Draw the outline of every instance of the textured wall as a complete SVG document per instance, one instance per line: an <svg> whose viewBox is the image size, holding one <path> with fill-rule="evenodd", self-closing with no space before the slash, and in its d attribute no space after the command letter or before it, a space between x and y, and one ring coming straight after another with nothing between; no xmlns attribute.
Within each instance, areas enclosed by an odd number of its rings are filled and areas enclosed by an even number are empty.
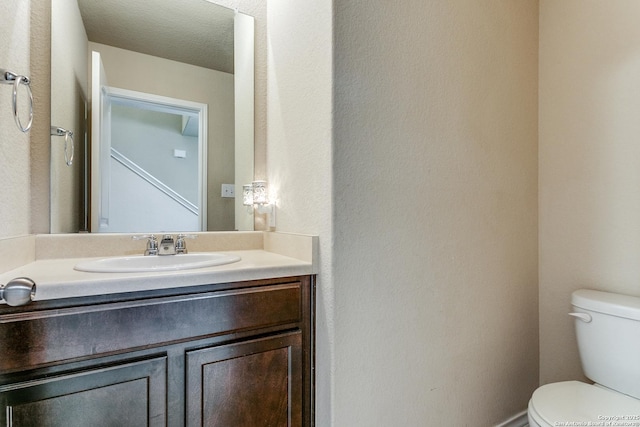
<svg viewBox="0 0 640 427"><path fill-rule="evenodd" d="M334 149L333 157L335 332L334 417L336 426L489 426L524 410L538 380L537 227L537 83L538 5L536 1L487 0L378 2L362 1L335 2Z"/></svg>
<svg viewBox="0 0 640 427"><path fill-rule="evenodd" d="M540 311L541 383L582 377L572 321L568 317L571 291L581 288L590 288L640 296L640 143L640 47L639 2L632 0L605 2L594 0L541 0L540 5L540 125L539 142L540 176Z"/></svg>
<svg viewBox="0 0 640 427"><path fill-rule="evenodd" d="M254 91L255 113L254 121L255 141L254 146L255 166L255 174L257 178L264 179L266 176L267 112L267 3L262 0L207 0L232 9L237 8L239 12L242 12L255 18L255 83Z"/></svg>
<svg viewBox="0 0 640 427"><path fill-rule="evenodd" d="M29 160L30 146L29 134L22 133L14 123L11 105L12 85L0 85L0 238L29 234L30 230L30 164ZM2 21L0 28L0 67L21 74L31 77L29 40L30 34L30 2L19 0L0 0L0 14ZM20 91L18 99L21 105L26 107L28 99L25 95L27 91ZM20 114L23 124L28 123L28 111L24 108L20 108ZM35 80L32 85L38 85L39 81Z"/></svg>
<svg viewBox="0 0 640 427"><path fill-rule="evenodd" d="M50 80L51 50L50 42L51 34L51 0L31 0L31 35L30 39L31 73L37 84L33 88L35 117L33 126L30 134L31 144L30 167L31 181L30 185L31 197L30 217L31 221L30 233L47 233L50 229L50 176L51 140L50 136L51 116L51 104L50 100L51 86Z"/></svg>
<svg viewBox="0 0 640 427"><path fill-rule="evenodd" d="M331 0L270 0L267 4L268 32L268 111L267 178L277 197L277 231L313 234L320 236L320 273L318 277L317 302L317 343L316 350L317 368L316 413L319 427L331 425L331 405L333 370L333 282L331 277L332 225L331 117L332 105L332 29ZM258 166L255 174L260 178ZM260 158L256 151L256 162Z"/></svg>
<svg viewBox="0 0 640 427"><path fill-rule="evenodd" d="M75 232L86 229L84 210L84 182L85 134L87 130L87 124L85 120L85 111L88 115L88 40L76 0L53 0L51 10L51 49L54 53L51 58L51 80L55 82L51 89L51 125L63 128L74 132L74 161L69 167L65 160L65 137L51 137L51 160L50 164L52 181L50 196L51 211L50 230L53 233Z"/></svg>

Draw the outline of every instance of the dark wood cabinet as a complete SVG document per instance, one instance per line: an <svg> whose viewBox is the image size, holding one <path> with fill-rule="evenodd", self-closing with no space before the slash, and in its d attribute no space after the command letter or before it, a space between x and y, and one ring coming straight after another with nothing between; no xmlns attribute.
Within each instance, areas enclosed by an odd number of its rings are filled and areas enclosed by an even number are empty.
<svg viewBox="0 0 640 427"><path fill-rule="evenodd" d="M298 379L302 377L301 343L301 332L295 332L287 334L187 352L187 387L190 391L187 396L187 427L203 426L220 427L265 426L302 426L302 409L300 400L302 383Z"/></svg>
<svg viewBox="0 0 640 427"><path fill-rule="evenodd" d="M0 426L211 426L313 426L313 364L314 276L298 277L201 286L187 288L36 302L24 307L0 306Z"/></svg>
<svg viewBox="0 0 640 427"><path fill-rule="evenodd" d="M3 410L0 416L0 426L56 427L116 426L123 427L154 426L166 426L166 356L147 360L128 363L26 381L3 387L0 396L0 405Z"/></svg>

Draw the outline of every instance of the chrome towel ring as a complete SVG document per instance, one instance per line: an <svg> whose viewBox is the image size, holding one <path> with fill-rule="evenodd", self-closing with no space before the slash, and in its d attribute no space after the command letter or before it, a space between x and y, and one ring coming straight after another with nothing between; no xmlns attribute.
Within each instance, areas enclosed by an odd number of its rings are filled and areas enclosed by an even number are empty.
<svg viewBox="0 0 640 427"><path fill-rule="evenodd" d="M33 95L30 86L31 82L29 78L23 75L19 75L10 71L0 68L0 83L13 85L12 104L12 110L16 124L21 131L25 133L30 130L33 122ZM25 86L29 97L29 120L26 126L23 126L18 113L18 106L17 97L19 88L21 85Z"/></svg>
<svg viewBox="0 0 640 427"><path fill-rule="evenodd" d="M71 166L73 162L75 147L74 148L73 132L60 127L51 126L50 136L64 136L65 138L64 148L65 162L67 166ZM70 152L68 145L70 139Z"/></svg>

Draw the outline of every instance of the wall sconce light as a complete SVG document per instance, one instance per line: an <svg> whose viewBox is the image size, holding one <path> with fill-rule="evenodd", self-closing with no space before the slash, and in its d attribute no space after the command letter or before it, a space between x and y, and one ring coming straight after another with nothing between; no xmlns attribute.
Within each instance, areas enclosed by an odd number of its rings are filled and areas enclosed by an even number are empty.
<svg viewBox="0 0 640 427"><path fill-rule="evenodd" d="M254 207L257 212L263 214L268 214L269 227L275 227L275 204L269 200L269 196L267 182L262 180L257 180L249 184L243 185L243 205L250 207Z"/></svg>
<svg viewBox="0 0 640 427"><path fill-rule="evenodd" d="M269 203L267 189L267 185L266 181L261 180L252 182L253 190L253 204L260 206L268 205Z"/></svg>
<svg viewBox="0 0 640 427"><path fill-rule="evenodd" d="M243 205L246 206L252 206L253 204L253 184L245 184L247 185L243 185Z"/></svg>

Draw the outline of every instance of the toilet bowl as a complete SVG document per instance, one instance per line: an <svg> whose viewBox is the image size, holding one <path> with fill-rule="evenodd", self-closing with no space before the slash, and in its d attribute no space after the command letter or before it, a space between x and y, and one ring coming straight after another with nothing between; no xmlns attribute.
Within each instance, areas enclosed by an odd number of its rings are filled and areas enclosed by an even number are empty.
<svg viewBox="0 0 640 427"><path fill-rule="evenodd" d="M583 369L586 376L596 384L589 384L578 381L569 381L547 384L540 387L534 392L529 402L528 415L530 427L586 426L625 426L640 427L640 298L591 290L580 290L573 293L571 299L573 311L570 315L574 317L579 351Z"/></svg>
<svg viewBox="0 0 640 427"><path fill-rule="evenodd" d="M544 385L537 389L532 396L528 408L529 427L587 426L614 426L619 425L640 426L640 400L631 397L596 385L592 385L577 381L567 381Z"/></svg>

